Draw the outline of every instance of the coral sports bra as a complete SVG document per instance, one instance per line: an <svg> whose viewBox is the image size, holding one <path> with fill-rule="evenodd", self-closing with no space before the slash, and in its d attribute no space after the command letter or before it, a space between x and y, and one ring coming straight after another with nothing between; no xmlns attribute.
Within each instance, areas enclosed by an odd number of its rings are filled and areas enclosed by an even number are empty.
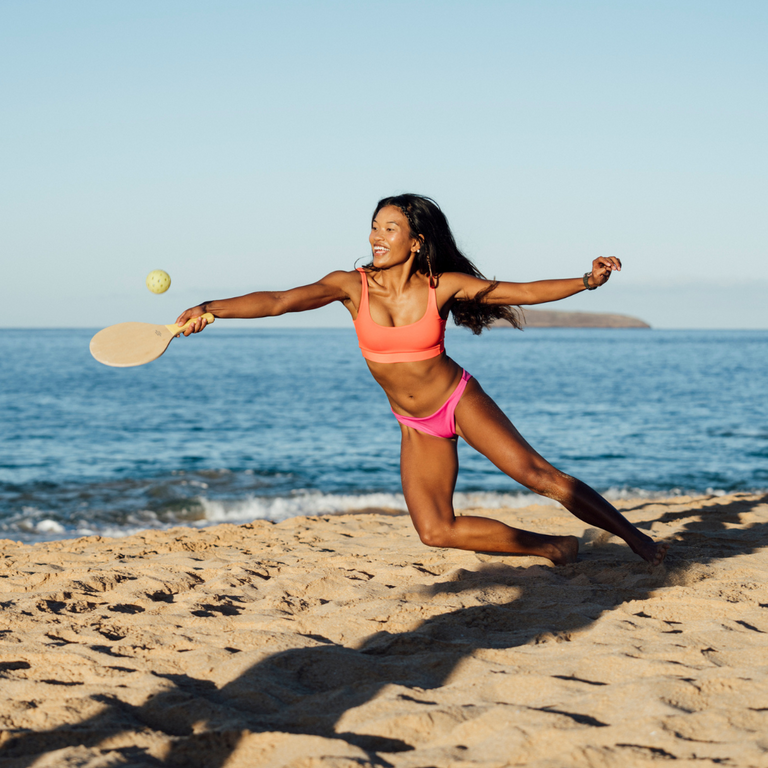
<svg viewBox="0 0 768 768"><path fill-rule="evenodd" d="M371 320L367 276L363 268L358 268L362 278L362 295L359 309L354 323L361 351L364 358L373 362L388 363L410 362L425 360L438 356L445 351L444 338L446 321L440 317L436 297L436 290L430 283L426 313L419 321L404 326L394 327L382 326Z"/></svg>

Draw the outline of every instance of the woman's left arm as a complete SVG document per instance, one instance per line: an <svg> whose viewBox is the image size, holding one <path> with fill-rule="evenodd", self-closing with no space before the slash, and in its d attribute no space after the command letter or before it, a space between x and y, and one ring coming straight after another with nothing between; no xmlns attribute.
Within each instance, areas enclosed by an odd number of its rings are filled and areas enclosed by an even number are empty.
<svg viewBox="0 0 768 768"><path fill-rule="evenodd" d="M555 301L569 297L587 289L592 290L606 283L612 272L621 270L621 261L615 257L598 257L593 261L591 270L582 277L575 278L544 280L524 283L498 282L489 293L483 297L484 303L493 304L532 305ZM494 281L484 280L458 273L450 273L450 280L458 280L454 297L458 300L471 300L484 290L491 286Z"/></svg>

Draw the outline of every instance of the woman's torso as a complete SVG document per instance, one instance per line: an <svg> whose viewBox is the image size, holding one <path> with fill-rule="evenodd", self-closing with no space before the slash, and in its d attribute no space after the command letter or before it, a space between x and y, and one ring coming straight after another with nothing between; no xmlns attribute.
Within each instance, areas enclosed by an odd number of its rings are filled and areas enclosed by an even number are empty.
<svg viewBox="0 0 768 768"><path fill-rule="evenodd" d="M373 377L385 391L392 407L396 412L407 416L422 417L435 412L451 394L461 379L462 369L444 353L443 338L448 306L441 306L439 292L430 286L428 278L420 274L412 275L403 291L396 295L375 281L375 276L358 269L357 289L352 297L355 307L348 307L353 316L361 348Z"/></svg>

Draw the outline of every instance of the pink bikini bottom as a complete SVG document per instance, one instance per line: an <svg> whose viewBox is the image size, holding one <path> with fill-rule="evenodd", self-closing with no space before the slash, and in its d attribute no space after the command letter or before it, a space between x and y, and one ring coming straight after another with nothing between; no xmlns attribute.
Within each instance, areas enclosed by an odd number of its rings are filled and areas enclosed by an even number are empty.
<svg viewBox="0 0 768 768"><path fill-rule="evenodd" d="M456 436L455 423L455 410L471 376L465 369L460 381L456 388L440 409L430 416L418 418L404 416L392 411L396 419L402 424L427 434L442 438L452 438Z"/></svg>

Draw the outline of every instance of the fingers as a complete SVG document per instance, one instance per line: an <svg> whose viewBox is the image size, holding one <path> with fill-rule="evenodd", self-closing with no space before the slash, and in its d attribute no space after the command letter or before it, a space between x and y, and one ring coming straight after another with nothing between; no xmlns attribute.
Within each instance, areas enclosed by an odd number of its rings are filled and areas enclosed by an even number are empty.
<svg viewBox="0 0 768 768"><path fill-rule="evenodd" d="M592 261L592 279L596 285L603 285L609 278L613 271L621 271L621 260L617 257L604 257L600 256Z"/></svg>
<svg viewBox="0 0 768 768"><path fill-rule="evenodd" d="M176 321L176 326L182 326L193 316L195 308L191 308L187 310L180 314Z"/></svg>
<svg viewBox="0 0 768 768"><path fill-rule="evenodd" d="M619 257L602 257L602 256L593 260L593 272L597 269L602 268L603 271L609 274L612 271L621 271L622 266Z"/></svg>
<svg viewBox="0 0 768 768"><path fill-rule="evenodd" d="M197 306L184 311L176 320L176 324L179 328L179 332L176 336L177 338L183 333L184 336L188 336L193 333L198 333L204 329L208 323L203 316L203 307Z"/></svg>
<svg viewBox="0 0 768 768"><path fill-rule="evenodd" d="M187 336L191 335L193 333L198 333L202 331L208 324L205 318L200 316L194 318L192 322L184 329L184 335Z"/></svg>

